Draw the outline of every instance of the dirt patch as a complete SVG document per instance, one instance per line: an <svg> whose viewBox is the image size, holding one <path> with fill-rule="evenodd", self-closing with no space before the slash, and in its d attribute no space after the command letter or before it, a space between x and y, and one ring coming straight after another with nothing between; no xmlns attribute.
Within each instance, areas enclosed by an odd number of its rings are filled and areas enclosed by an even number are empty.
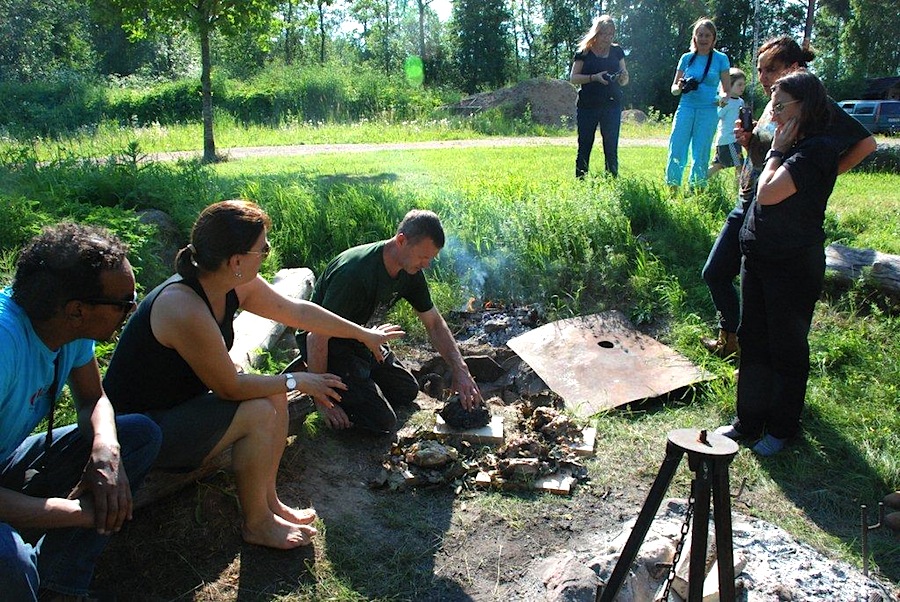
<svg viewBox="0 0 900 602"><path fill-rule="evenodd" d="M239 528L239 512L232 475L225 470L139 513L111 543L98 566L96 580L99 588L116 590L120 600L252 600L291 595L297 599L498 600L520 599L516 583L534 561L565 547L573 532L606 530L634 513L642 493L595 489L589 482L577 484L575 496L561 497L520 488L513 490L478 490L471 479L392 490L377 481L392 447L430 429L442 402L421 392L412 406L398 409L405 426L396 436L376 436L354 431L336 432L326 430L294 437L286 450L279 476L279 495L290 504L315 506L321 518L320 535L313 546L288 552L267 550L242 543ZM495 397L492 412L503 416L508 439L518 427L517 410ZM416 352L408 361L435 371L432 354Z"/></svg>
<svg viewBox="0 0 900 602"><path fill-rule="evenodd" d="M477 94L464 98L458 103L449 107L452 112L469 115L493 108L499 108L510 117L521 118L529 114L534 122L540 125L574 127L577 91L572 84L564 80L540 78L533 78L510 87Z"/></svg>

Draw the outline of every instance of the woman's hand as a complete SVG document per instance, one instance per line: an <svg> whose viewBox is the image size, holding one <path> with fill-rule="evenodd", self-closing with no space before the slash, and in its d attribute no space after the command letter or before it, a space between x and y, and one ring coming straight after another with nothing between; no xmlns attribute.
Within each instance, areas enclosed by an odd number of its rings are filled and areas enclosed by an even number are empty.
<svg viewBox="0 0 900 602"><path fill-rule="evenodd" d="M328 373L324 373L320 374L307 372L295 372L293 374L297 383L297 390L312 396L316 403L329 408L334 407L334 403L342 401L338 390L346 390L347 387L338 376Z"/></svg>
<svg viewBox="0 0 900 602"><path fill-rule="evenodd" d="M380 363L384 358L384 354L381 346L386 344L391 340L402 337L406 334L400 326L391 324L384 324L367 330L367 335L360 340L362 341L373 354L376 360Z"/></svg>
<svg viewBox="0 0 900 602"><path fill-rule="evenodd" d="M771 148L783 153L788 151L793 145L797 139L799 122L796 118L791 118L783 123L779 123L776 127Z"/></svg>

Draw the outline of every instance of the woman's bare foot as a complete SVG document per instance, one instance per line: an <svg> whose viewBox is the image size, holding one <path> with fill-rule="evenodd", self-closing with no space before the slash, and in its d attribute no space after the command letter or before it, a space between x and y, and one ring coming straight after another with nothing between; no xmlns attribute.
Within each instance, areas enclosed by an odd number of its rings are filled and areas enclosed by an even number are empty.
<svg viewBox="0 0 900 602"><path fill-rule="evenodd" d="M295 524L275 515L271 515L268 519L252 525L246 521L242 524L242 534L244 541L252 544L281 549L291 549L302 546L309 545L312 541L312 537L317 534L317 530L312 526Z"/></svg>
<svg viewBox="0 0 900 602"><path fill-rule="evenodd" d="M317 518L317 514L314 508L296 508L288 506L279 500L277 500L271 509L274 514L293 524L306 525L313 523Z"/></svg>

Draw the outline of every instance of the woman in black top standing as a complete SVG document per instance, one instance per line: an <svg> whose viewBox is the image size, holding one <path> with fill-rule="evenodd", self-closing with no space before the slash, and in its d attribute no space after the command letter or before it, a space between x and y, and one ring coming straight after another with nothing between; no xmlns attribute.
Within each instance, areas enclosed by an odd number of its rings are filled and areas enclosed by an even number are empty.
<svg viewBox="0 0 900 602"><path fill-rule="evenodd" d="M578 136L578 149L576 161L576 177L583 178L588 171L591 152L598 124L602 135L606 170L614 177L618 175L618 160L617 151L622 109L622 95L621 86L627 85L629 78L625 63L625 54L620 45L612 44L615 34L615 25L611 17L604 14L595 20L593 25L579 43L574 57L570 75L570 82L579 86L576 116Z"/></svg>
<svg viewBox="0 0 900 602"><path fill-rule="evenodd" d="M830 134L834 110L820 81L808 71L797 71L779 78L772 88L772 117L776 128L757 186L756 195L747 212L740 235L743 264L741 275L742 313L738 333L741 349L737 402L737 421L716 431L731 438L761 438L752 449L760 455L770 456L781 451L787 441L799 433L810 365L808 335L816 302L821 294L825 272L824 227L825 209L837 177L840 145Z"/></svg>

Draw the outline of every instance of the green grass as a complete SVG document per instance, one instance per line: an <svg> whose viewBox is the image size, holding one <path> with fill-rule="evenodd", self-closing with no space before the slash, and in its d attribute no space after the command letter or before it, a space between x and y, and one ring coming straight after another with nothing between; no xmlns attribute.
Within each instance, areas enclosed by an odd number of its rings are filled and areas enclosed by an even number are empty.
<svg viewBox="0 0 900 602"><path fill-rule="evenodd" d="M614 411L597 418L599 449L590 464L593 486L652 479L659 465L659 435L673 428L715 426L729 420L734 410L733 365L709 357L698 341L713 328L713 309L699 272L711 244L735 197L730 171L701 194L670 194L662 184L665 148L621 147L622 177L615 181L598 175L580 183L573 178L574 140L571 147L470 148L254 158L211 166L174 165L131 173L116 185L141 192L158 187L155 195L139 197L141 203L161 202L181 216L180 225L212 199L243 195L258 200L274 217L273 241L277 254L269 267L308 265L318 273L330 256L348 246L389 236L397 220L411 207L433 208L442 215L450 240L430 274L441 310L456 309L469 295L543 303L553 318L617 308L639 323L651 323L661 339L722 378L700 388L693 400ZM732 483L746 479L752 506L738 509L767 519L820 548L860 565L858 504L872 504L900 485L900 343L896 308L865 287L854 287L844 295L819 304L810 338L813 362L802 441L774 459L759 459L743 448L732 466ZM849 174L841 177L829 205L829 233L833 241L899 254L900 174ZM23 206L4 206L3 221L24 226L70 214L104 220L130 233L140 249L146 236L113 205L99 215L88 211L97 180L108 181L98 169L63 162L25 175L8 167L45 213L36 218ZM351 585L365 569L365 559L353 557L352 543L358 532L328 530L325 539L327 562L318 562L314 595L355 600ZM491 493L477 503L518 525L531 501ZM880 537L873 542L873 555L883 575L900 582L900 557L895 543ZM413 314L401 310L395 315L416 340L423 335ZM414 564L425 551L414 548L395 551L403 562ZM685 492L690 475L681 468L671 493ZM3 179L5 195L14 188L12 175Z"/></svg>
<svg viewBox="0 0 900 602"><path fill-rule="evenodd" d="M311 144L363 144L475 139L491 137L476 123L458 118L426 119L395 123L381 119L363 120L353 123L316 123L291 121L278 128L239 123L228 114L216 114L214 126L216 147L220 150L243 147L306 145ZM133 142L137 142L142 152L147 154L180 151L201 151L203 143L202 125L198 123L177 124L123 125L110 121L105 121L95 126L82 128L77 132L59 139L38 137L27 141L19 141L4 137L0 138L0 154L23 147L32 149L40 161L52 160L62 156L105 157L116 154ZM668 124L657 122L638 124L627 122L622 126L622 139L667 138L670 128ZM522 126L519 131L504 131L504 135L523 135L568 136L574 138L574 130Z"/></svg>

